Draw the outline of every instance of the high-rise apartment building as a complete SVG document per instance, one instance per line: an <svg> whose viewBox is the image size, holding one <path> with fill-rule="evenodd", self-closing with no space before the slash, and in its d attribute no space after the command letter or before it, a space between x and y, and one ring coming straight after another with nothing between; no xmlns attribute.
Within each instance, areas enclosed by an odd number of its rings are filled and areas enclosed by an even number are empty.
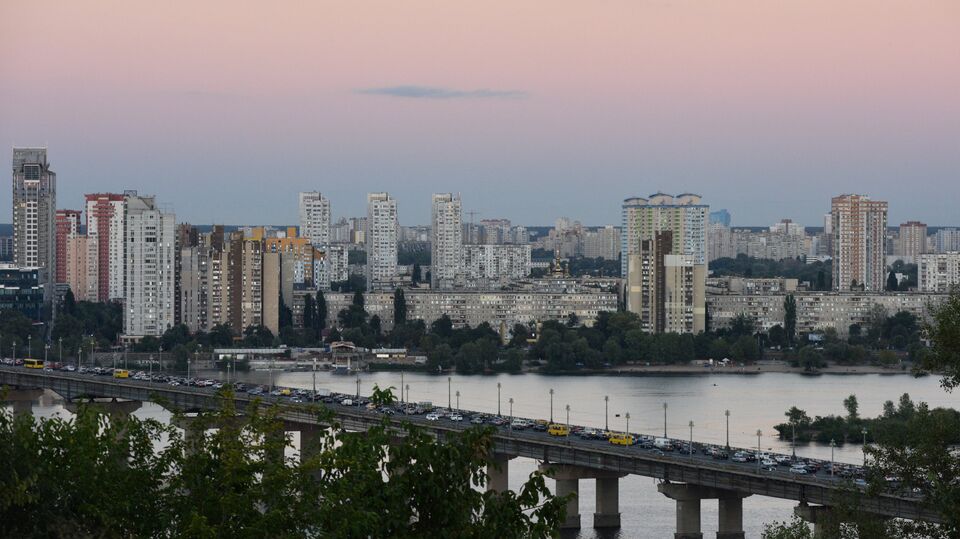
<svg viewBox="0 0 960 539"><path fill-rule="evenodd" d="M628 260L630 256L639 253L641 240L653 240L658 232L670 230L673 242L672 253L692 256L696 265L707 265L707 250L706 246L709 206L702 203L701 196L694 194L684 194L673 196L658 192L647 199L638 197L628 198L623 202L622 211L621 243L622 263L621 271L624 278L628 276Z"/></svg>
<svg viewBox="0 0 960 539"><path fill-rule="evenodd" d="M725 227L730 227L731 221L731 215L727 209L721 209L709 213L709 224L719 224Z"/></svg>
<svg viewBox="0 0 960 539"><path fill-rule="evenodd" d="M331 211L330 200L318 192L299 192L299 199L300 236L307 239L314 245L323 247L329 245L331 241L330 233L331 225Z"/></svg>
<svg viewBox="0 0 960 539"><path fill-rule="evenodd" d="M937 253L943 253L956 251L960 251L960 231L956 228L939 228L934 236L934 248Z"/></svg>
<svg viewBox="0 0 960 539"><path fill-rule="evenodd" d="M86 233L88 238L88 268L93 277L88 284L95 292L95 301L119 300L124 298L124 282L125 272L124 268L125 224L125 195L116 193L85 194ZM128 194L135 196L135 191Z"/></svg>
<svg viewBox="0 0 960 539"><path fill-rule="evenodd" d="M468 287L482 287L487 284L527 278L530 274L532 264L531 255L532 251L530 245L502 245L482 244L480 245L467 245L463 247L463 267Z"/></svg>
<svg viewBox="0 0 960 539"><path fill-rule="evenodd" d="M55 219L56 239L55 243L56 247L56 260L55 283L67 283L66 251L68 238L74 237L79 233L80 229L81 212L76 210L61 209L56 211ZM75 296L79 291L74 291Z"/></svg>
<svg viewBox="0 0 960 539"><path fill-rule="evenodd" d="M840 291L850 290L883 291L885 284L885 240L887 221L887 202L870 200L866 195L846 194L832 198L831 211L831 219L833 254L833 289Z"/></svg>
<svg viewBox="0 0 960 539"><path fill-rule="evenodd" d="M464 261L462 238L462 206L460 196L449 193L432 195L431 248L431 287L437 289L444 289L453 288L463 275Z"/></svg>
<svg viewBox="0 0 960 539"><path fill-rule="evenodd" d="M157 206L154 196L141 196L132 191L125 195L124 207L125 235L124 252L125 286L124 301L124 331L127 336L160 336L175 323L175 247L175 215L162 210Z"/></svg>
<svg viewBox="0 0 960 539"><path fill-rule="evenodd" d="M386 192L368 194L367 214L365 238L367 259L366 268L367 285L369 290L373 290L391 286L397 275L397 244L398 224L396 200Z"/></svg>
<svg viewBox="0 0 960 539"><path fill-rule="evenodd" d="M927 225L917 221L909 221L900 225L899 230L899 236L896 244L898 248L895 254L914 261L916 257L927 252L926 246L927 240Z"/></svg>
<svg viewBox="0 0 960 539"><path fill-rule="evenodd" d="M639 315L642 330L652 333L698 333L705 330L705 294L706 264L697 264L694 255L672 254L675 243L671 230L655 232L654 239L642 239L638 253L629 256L626 298L628 310Z"/></svg>
<svg viewBox="0 0 960 539"><path fill-rule="evenodd" d="M66 237L63 252L65 267L65 280L77 301L97 301L95 289L91 289L89 278L90 274L88 268L88 236L78 234Z"/></svg>
<svg viewBox="0 0 960 539"><path fill-rule="evenodd" d="M682 194L675 197L658 192L647 199L641 198L626 199L623 204L622 243L622 273L627 282L627 309L640 315L643 328L650 332L696 333L705 330L705 284L707 268L707 227L710 207L703 204L700 195Z"/></svg>
<svg viewBox="0 0 960 539"><path fill-rule="evenodd" d="M54 281L56 250L55 215L56 209L56 175L50 168L47 158L47 148L13 148L12 181L13 187L12 206L14 241L14 262L16 266L42 268L47 271L40 272L41 278L46 279L45 284Z"/></svg>
<svg viewBox="0 0 960 539"><path fill-rule="evenodd" d="M947 252L949 253L925 254L919 255L917 259L918 273L918 291L923 292L948 293L953 289L960 286L960 252Z"/></svg>
<svg viewBox="0 0 960 539"><path fill-rule="evenodd" d="M343 245L337 245L328 247L320 260L316 261L314 265L314 276L313 280L316 287L325 290L329 290L331 282L341 282L346 281L349 277L349 253L347 247Z"/></svg>

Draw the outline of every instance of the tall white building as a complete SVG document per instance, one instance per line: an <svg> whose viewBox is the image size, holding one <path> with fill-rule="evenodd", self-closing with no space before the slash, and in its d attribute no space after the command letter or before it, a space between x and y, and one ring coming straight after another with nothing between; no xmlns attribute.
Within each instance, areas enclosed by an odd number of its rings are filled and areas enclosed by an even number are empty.
<svg viewBox="0 0 960 539"><path fill-rule="evenodd" d="M700 195L686 193L675 196L657 193L647 198L635 197L624 200L622 207L621 245L622 261L622 277L628 277L628 262L631 255L639 254L641 240L654 240L657 232L668 231L672 232L672 254L692 255L695 265L707 265L707 227L709 215L709 206L702 203Z"/></svg>
<svg viewBox="0 0 960 539"><path fill-rule="evenodd" d="M319 192L299 192L299 199L300 237L308 238L313 245L322 247L330 244L331 214L330 201Z"/></svg>
<svg viewBox="0 0 960 539"><path fill-rule="evenodd" d="M885 288L886 276L885 243L887 220L887 203L883 201L874 201L863 195L847 194L832 198L831 215L833 258L833 289L840 291L852 290L881 291Z"/></svg>
<svg viewBox="0 0 960 539"><path fill-rule="evenodd" d="M368 289L373 290L379 288L389 287L396 277L397 273L397 243L398 225L396 201L386 192L368 194L366 229L365 233L367 258L366 273Z"/></svg>
<svg viewBox="0 0 960 539"><path fill-rule="evenodd" d="M313 269L314 274L313 279L315 286L325 290L329 290L331 282L339 282L346 281L349 277L349 251L345 245L334 245L327 248L322 259L315 262Z"/></svg>
<svg viewBox="0 0 960 539"><path fill-rule="evenodd" d="M934 236L934 247L937 253L943 253L956 251L960 251L960 231L956 228L939 228Z"/></svg>
<svg viewBox="0 0 960 539"><path fill-rule="evenodd" d="M917 256L918 276L918 288L920 292L950 293L951 289L960 285L960 252L948 252L950 253L924 254Z"/></svg>
<svg viewBox="0 0 960 539"><path fill-rule="evenodd" d="M431 245L431 287L436 289L454 287L457 279L462 277L464 264L462 237L462 206L460 196L449 193L432 195Z"/></svg>
<svg viewBox="0 0 960 539"><path fill-rule="evenodd" d="M125 196L125 302L124 331L127 336L161 336L164 331L175 324L175 220L175 214L165 212L157 207L154 196L139 196L133 191Z"/></svg>
<svg viewBox="0 0 960 539"><path fill-rule="evenodd" d="M56 210L56 174L51 170L47 158L47 148L14 148L12 163L12 205L14 244L14 262L17 266L38 267L48 270L41 273L51 284L55 276L56 242L55 214Z"/></svg>

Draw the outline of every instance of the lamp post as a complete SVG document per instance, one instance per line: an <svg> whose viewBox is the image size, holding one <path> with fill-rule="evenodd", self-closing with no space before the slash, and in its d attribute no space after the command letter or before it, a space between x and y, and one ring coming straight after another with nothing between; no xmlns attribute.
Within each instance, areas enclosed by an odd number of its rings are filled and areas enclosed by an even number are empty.
<svg viewBox="0 0 960 539"><path fill-rule="evenodd" d="M836 445L835 440L836 439L831 439L830 443L831 451L831 476L835 476L835 471L834 450Z"/></svg>
<svg viewBox="0 0 960 539"><path fill-rule="evenodd" d="M760 471L760 466L761 462L760 460L761 444L761 440L762 432L759 428L756 432L758 441L757 450L757 468L758 474Z"/></svg>
<svg viewBox="0 0 960 539"><path fill-rule="evenodd" d="M404 389L404 373L401 369L401 382L400 386L401 396L400 394L402 404L405 403L404 394L403 387ZM316 364L316 360L314 360L315 362Z"/></svg>
<svg viewBox="0 0 960 539"><path fill-rule="evenodd" d="M691 419L688 424L690 431L689 445L688 452L689 456L692 457L693 449L693 431L694 423Z"/></svg>
<svg viewBox="0 0 960 539"><path fill-rule="evenodd" d="M868 431L865 427L862 431L863 437L863 465L865 468L867 463L866 459L867 455L866 456L867 442L867 435Z"/></svg>
<svg viewBox="0 0 960 539"><path fill-rule="evenodd" d="M314 400L316 400L317 393L316 386L316 376L317 360L314 356L313 361L312 381L313 391L312 395ZM401 386L402 388L402 383Z"/></svg>
<svg viewBox="0 0 960 539"><path fill-rule="evenodd" d="M186 362L187 364L187 379L189 382L190 378L190 358L188 357Z"/></svg>
<svg viewBox="0 0 960 539"><path fill-rule="evenodd" d="M609 396L604 395L605 407L605 431L609 431L608 418L608 410Z"/></svg>
<svg viewBox="0 0 960 539"><path fill-rule="evenodd" d="M628 435L630 434L629 423L630 418L630 414L628 411L625 415L626 423L626 434Z"/></svg>
<svg viewBox="0 0 960 539"><path fill-rule="evenodd" d="M499 381L497 384L498 396L498 397L497 404L498 402L497 416L501 418L501 384Z"/></svg>
<svg viewBox="0 0 960 539"><path fill-rule="evenodd" d="M509 404L510 429L512 432L513 418L513 411L512 411L514 399L510 396L509 401L508 400Z"/></svg>
<svg viewBox="0 0 960 539"><path fill-rule="evenodd" d="M667 412L668 406L667 402L663 402L664 420L664 438L667 438Z"/></svg>
<svg viewBox="0 0 960 539"><path fill-rule="evenodd" d="M14 363L16 360L16 344L15 340L12 344L12 352Z"/></svg>
<svg viewBox="0 0 960 539"><path fill-rule="evenodd" d="M460 392L458 389L455 393L456 398L457 410L458 412L460 409L459 404L460 396Z"/></svg>
<svg viewBox="0 0 960 539"><path fill-rule="evenodd" d="M410 386L408 383L406 386L406 402L410 402L409 392L410 390Z"/></svg>
<svg viewBox="0 0 960 539"><path fill-rule="evenodd" d="M729 425L730 411L728 408L726 411L725 409L726 425L726 448L729 452L730 447L729 438Z"/></svg>
<svg viewBox="0 0 960 539"><path fill-rule="evenodd" d="M569 418L570 410L570 406L568 403L566 406L565 404L566 418L566 425L567 431L569 434L569 426L570 422Z"/></svg>
<svg viewBox="0 0 960 539"><path fill-rule="evenodd" d="M552 425L553 421L553 401L554 389L550 387L549 391L550 399L550 422Z"/></svg>
<svg viewBox="0 0 960 539"><path fill-rule="evenodd" d="M448 376L448 411L452 411L451 394L452 382L452 378Z"/></svg>
<svg viewBox="0 0 960 539"><path fill-rule="evenodd" d="M48 353L50 346L49 344L45 344L44 351L44 364L46 365L48 357Z"/></svg>
<svg viewBox="0 0 960 539"><path fill-rule="evenodd" d="M162 344L160 347L159 345L159 362L158 367L160 372L162 373L163 371L163 360L162 356L163 350Z"/></svg>
<svg viewBox="0 0 960 539"><path fill-rule="evenodd" d="M77 362L77 370L79 371L81 367L82 363L82 346L78 347Z"/></svg>
<svg viewBox="0 0 960 539"><path fill-rule="evenodd" d="M63 361L62 345L62 337L60 337L58 338L59 348L59 360L62 361Z"/></svg>
<svg viewBox="0 0 960 539"><path fill-rule="evenodd" d="M32 334L28 334L28 351L27 358L31 358L32 356Z"/></svg>
<svg viewBox="0 0 960 539"><path fill-rule="evenodd" d="M359 374L358 374L356 379L357 393L357 406L359 409L360 403L359 404L360 393L360 382L361 382Z"/></svg>
<svg viewBox="0 0 960 539"><path fill-rule="evenodd" d="M128 355L127 350L128 352L128 347L126 343L124 345L124 369L128 369Z"/></svg>

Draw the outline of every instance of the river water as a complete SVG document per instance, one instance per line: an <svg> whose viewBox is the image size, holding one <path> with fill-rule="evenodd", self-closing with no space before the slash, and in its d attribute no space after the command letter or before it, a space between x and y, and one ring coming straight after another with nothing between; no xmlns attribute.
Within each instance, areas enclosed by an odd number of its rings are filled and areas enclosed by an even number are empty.
<svg viewBox="0 0 960 539"><path fill-rule="evenodd" d="M497 382L501 384L499 408L504 415L510 414L508 399L513 398L513 414L531 418L547 418L550 414L550 389L554 389L553 414L556 421L566 421L566 405L570 404L570 423L603 427L606 420L612 430L626 429L625 413L630 412L630 432L662 435L664 428L663 403L667 403L667 430L670 437L689 438L689 421L694 421L693 437L700 442L725 443L726 429L725 410L730 410L730 445L756 448L756 430L762 430L762 448L789 454L790 442L777 440L773 426L785 420L784 412L795 404L812 416L844 413L842 400L853 393L858 397L861 416L878 416L886 399L896 401L905 391L916 401L925 401L931 406L960 407L960 394L949 394L940 389L938 377L913 378L907 375L828 375L810 376L782 373L768 373L751 375L717 374L623 376L548 376L544 375L450 376L439 376L407 372L403 377L411 401L430 401L439 406L447 406L449 388L451 404L456 407L456 391L460 391L460 408L495 413L498 409ZM580 481L580 509L584 529L563 537L593 538L598 537L672 537L675 525L675 503L659 494L653 478L627 476L620 481L621 530L604 534L591 529L594 504L594 481ZM747 537L759 538L764 522L790 519L795 502L754 496L744 499L744 526ZM256 372L238 373L241 380L270 385L272 376L275 384L291 387L312 388L314 380L312 372ZM316 372L316 387L350 394L356 392L356 377ZM373 385L401 388L400 372L361 373L361 392L368 395ZM517 489L538 464L531 459L515 459L510 462L510 486ZM717 530L717 500L705 500L702 505L702 527L706 538ZM862 447L856 443L836 448L836 461L862 463ZM830 459L830 446L803 443L797 447L797 455ZM38 417L66 413L58 403L46 397L33 410ZM164 420L170 415L157 405L147 403L136 415ZM605 419L604 396L609 396L609 414ZM218 374L205 372L198 375L214 377Z"/></svg>

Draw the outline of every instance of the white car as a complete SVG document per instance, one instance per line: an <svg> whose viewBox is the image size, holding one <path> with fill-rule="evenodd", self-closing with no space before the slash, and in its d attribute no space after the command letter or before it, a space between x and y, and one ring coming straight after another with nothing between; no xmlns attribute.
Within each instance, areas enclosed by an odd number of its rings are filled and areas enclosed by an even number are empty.
<svg viewBox="0 0 960 539"><path fill-rule="evenodd" d="M796 466L791 466L790 471L790 473L792 473L800 475L804 475L808 474L806 467L802 466L803 465L799 466L794 465Z"/></svg>
<svg viewBox="0 0 960 539"><path fill-rule="evenodd" d="M463 420L463 418L461 415L457 414L453 414L449 416L449 418L450 420L459 422Z"/></svg>
<svg viewBox="0 0 960 539"><path fill-rule="evenodd" d="M439 420L439 415L435 413L430 413L426 414L425 418L430 421L435 421Z"/></svg>
<svg viewBox="0 0 960 539"><path fill-rule="evenodd" d="M768 458L764 458L761 462L762 467L774 467L778 464L773 460Z"/></svg>

